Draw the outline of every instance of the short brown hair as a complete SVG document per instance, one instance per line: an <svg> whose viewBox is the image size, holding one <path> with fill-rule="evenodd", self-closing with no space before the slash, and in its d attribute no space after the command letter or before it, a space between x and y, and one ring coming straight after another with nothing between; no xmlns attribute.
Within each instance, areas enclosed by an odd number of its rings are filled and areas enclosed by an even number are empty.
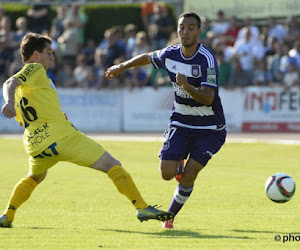
<svg viewBox="0 0 300 250"><path fill-rule="evenodd" d="M49 37L48 36L30 32L31 33L27 33L22 40L20 47L20 51L22 58L23 62L25 62L29 60L35 50L39 51L37 52L42 52L46 47L46 45L47 43L51 45L52 43L52 39Z"/></svg>
<svg viewBox="0 0 300 250"><path fill-rule="evenodd" d="M190 17L194 18L197 22L198 28L201 29L201 20L200 18L196 13L192 12L186 12L182 13L179 17L178 20L183 17L185 17L190 18Z"/></svg>

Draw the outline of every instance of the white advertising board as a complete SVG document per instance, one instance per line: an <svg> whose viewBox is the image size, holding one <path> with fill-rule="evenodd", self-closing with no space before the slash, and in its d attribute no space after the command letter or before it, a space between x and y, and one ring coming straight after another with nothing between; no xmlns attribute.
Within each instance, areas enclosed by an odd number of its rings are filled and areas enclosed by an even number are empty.
<svg viewBox="0 0 300 250"><path fill-rule="evenodd" d="M124 124L123 124L125 132L163 132L167 128L170 115L171 115L171 111L174 100L174 93L173 88L169 87L156 89L152 88L143 88L130 90L126 89L124 91Z"/></svg>
<svg viewBox="0 0 300 250"><path fill-rule="evenodd" d="M101 91L77 89L59 89L58 94L61 106L62 111L67 113L68 118L73 124L77 128L83 132L119 132L121 129L121 102L122 90L101 90Z"/></svg>
<svg viewBox="0 0 300 250"><path fill-rule="evenodd" d="M62 110L67 113L69 120L73 122L74 126L83 132L162 132L167 128L174 99L174 92L172 88L168 87L156 89L147 87L130 90L126 89L112 90L103 90L99 91L78 89L58 89L58 93ZM248 87L239 89L226 89L220 88L220 95L229 132L300 132L300 92L299 88L287 90L283 88L259 87ZM0 113L0 132L5 133L23 132L23 128L13 119L7 119ZM0 106L2 107L4 101L2 95L0 97Z"/></svg>
<svg viewBox="0 0 300 250"><path fill-rule="evenodd" d="M222 104L225 117L227 130L230 132L241 132L242 128L243 113L244 95L244 90L243 88L233 89L227 90L229 89L220 88L219 91L219 95L221 99Z"/></svg>

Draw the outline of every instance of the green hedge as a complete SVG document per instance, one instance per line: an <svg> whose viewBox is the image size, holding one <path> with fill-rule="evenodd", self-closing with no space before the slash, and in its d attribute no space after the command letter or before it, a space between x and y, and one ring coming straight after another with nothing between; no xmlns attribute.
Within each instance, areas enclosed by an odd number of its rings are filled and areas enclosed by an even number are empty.
<svg viewBox="0 0 300 250"><path fill-rule="evenodd" d="M103 39L104 31L109 28L115 25L119 25L124 26L127 24L132 23L136 24L139 30L143 30L143 25L141 17L141 8L140 4L130 4L126 5L88 5L83 7L83 11L87 16L88 20L85 29L85 34L86 38L94 38L98 43Z"/></svg>
<svg viewBox="0 0 300 250"><path fill-rule="evenodd" d="M143 30L143 25L141 15L141 4L113 4L111 5L86 5L82 7L83 12L87 15L87 23L85 29L85 37L94 39L98 44L103 38L105 30L115 25L119 25L124 26L130 23L135 24L139 30ZM13 29L16 30L15 23L16 19L21 16L27 16L26 14L27 10L32 6L30 5L16 4L3 4L6 14L11 17L12 25ZM171 5L167 5L169 10L169 14L174 24L176 23L176 18L175 9ZM51 6L50 17L51 20L56 17L56 10L55 6ZM28 26L30 30L31 26L29 21Z"/></svg>

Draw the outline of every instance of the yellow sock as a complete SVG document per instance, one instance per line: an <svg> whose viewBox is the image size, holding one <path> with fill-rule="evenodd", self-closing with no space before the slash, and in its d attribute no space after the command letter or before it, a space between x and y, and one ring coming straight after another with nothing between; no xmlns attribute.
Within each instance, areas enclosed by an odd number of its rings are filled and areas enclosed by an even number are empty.
<svg viewBox="0 0 300 250"><path fill-rule="evenodd" d="M143 209L147 207L148 207L147 203L145 202L141 196L141 195L133 181L130 175L120 166L116 165L108 171L108 175L112 180L119 192L126 196L132 203L135 207L137 209Z"/></svg>
<svg viewBox="0 0 300 250"><path fill-rule="evenodd" d="M6 214L8 221L13 221L14 219L15 213L19 206L27 200L30 196L32 192L38 184L30 177L24 177L17 183L13 191L4 214Z"/></svg>

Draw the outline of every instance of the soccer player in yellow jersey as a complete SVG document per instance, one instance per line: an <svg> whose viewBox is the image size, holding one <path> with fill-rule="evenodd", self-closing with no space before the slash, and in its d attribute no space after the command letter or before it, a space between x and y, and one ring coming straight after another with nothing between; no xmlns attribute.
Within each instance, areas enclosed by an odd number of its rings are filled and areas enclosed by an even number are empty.
<svg viewBox="0 0 300 250"><path fill-rule="evenodd" d="M13 191L5 211L0 219L0 227L11 227L16 211L29 197L38 184L42 182L46 176L47 170L60 161L66 161L101 171L108 174L120 193L126 196L132 203L137 210L137 216L140 221L151 219L163 221L173 219L172 213L159 210L153 206L149 206L143 199L129 174L123 169L120 162L112 156L100 145L73 127L71 122L67 120L64 114L61 110L54 83L47 76L46 71L50 66L54 59L51 47L51 40L49 37L34 33L29 33L23 38L20 48L21 55L25 65L20 71L8 79L3 85L3 94L5 102L2 108L2 114L8 118L16 117L16 120L25 128L23 140L25 149L29 156L29 173L17 183Z"/></svg>

